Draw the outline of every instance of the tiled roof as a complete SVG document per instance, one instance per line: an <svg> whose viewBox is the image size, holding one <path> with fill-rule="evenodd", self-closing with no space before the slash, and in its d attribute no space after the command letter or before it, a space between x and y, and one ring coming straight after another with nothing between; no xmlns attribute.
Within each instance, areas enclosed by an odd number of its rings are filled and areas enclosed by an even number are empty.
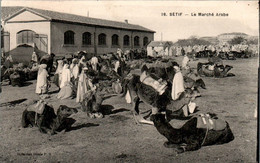
<svg viewBox="0 0 260 163"><path fill-rule="evenodd" d="M162 47L166 45L168 42L169 45L173 45L174 44L170 41L153 41L149 43L148 46L151 47Z"/></svg>
<svg viewBox="0 0 260 163"><path fill-rule="evenodd" d="M68 22L85 24L90 25L98 26L115 28L132 30L150 32L154 32L152 33L156 32L154 31L141 26L127 23L123 22L112 21L108 20L93 18L76 15L58 12L47 10L38 9L34 8L24 7L1 7L2 17L1 15L2 19L3 20L7 18L11 15L23 9L26 10L30 10L42 15L43 16L50 18L51 21L57 21Z"/></svg>
<svg viewBox="0 0 260 163"><path fill-rule="evenodd" d="M3 20L15 13L22 9L23 8L25 7L21 7L15 6L17 7L1 7L1 20Z"/></svg>

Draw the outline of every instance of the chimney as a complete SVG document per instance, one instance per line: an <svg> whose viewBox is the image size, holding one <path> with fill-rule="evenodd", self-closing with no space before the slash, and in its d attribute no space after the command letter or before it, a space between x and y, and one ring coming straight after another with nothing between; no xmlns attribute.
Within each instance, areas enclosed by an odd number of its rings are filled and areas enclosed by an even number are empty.
<svg viewBox="0 0 260 163"><path fill-rule="evenodd" d="M125 18L125 23L128 24L128 20L126 19Z"/></svg>

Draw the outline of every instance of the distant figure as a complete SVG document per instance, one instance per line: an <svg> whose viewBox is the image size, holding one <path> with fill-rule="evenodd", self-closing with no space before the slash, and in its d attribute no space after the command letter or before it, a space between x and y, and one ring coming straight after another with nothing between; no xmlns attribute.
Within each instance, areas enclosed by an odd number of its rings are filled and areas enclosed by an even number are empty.
<svg viewBox="0 0 260 163"><path fill-rule="evenodd" d="M186 55L188 54L185 54L183 59L182 62L182 68L185 69L189 69L189 65L188 65L190 60L188 56Z"/></svg>
<svg viewBox="0 0 260 163"><path fill-rule="evenodd" d="M87 95L90 91L94 91L96 88L92 83L90 79L86 74L86 71L89 69L86 67L85 66L82 70L81 74L79 76L77 92L76 101L78 103L82 103L83 101L87 96Z"/></svg>
<svg viewBox="0 0 260 163"><path fill-rule="evenodd" d="M184 48L181 48L181 53L183 57L185 55L185 51Z"/></svg>
<svg viewBox="0 0 260 163"><path fill-rule="evenodd" d="M119 59L123 56L122 55L123 51L119 48L118 47L117 52Z"/></svg>
<svg viewBox="0 0 260 163"><path fill-rule="evenodd" d="M115 66L114 71L118 73L118 68L120 67L120 63L118 59L115 63Z"/></svg>
<svg viewBox="0 0 260 163"><path fill-rule="evenodd" d="M48 74L47 69L46 71L47 65L45 64L41 64L39 67L37 78L36 89L36 91L34 91L38 94L42 94L47 93L48 89L48 84L47 80Z"/></svg>
<svg viewBox="0 0 260 163"><path fill-rule="evenodd" d="M57 87L60 87L61 81L62 72L64 64L63 60L58 60L57 63L58 63L56 71L54 77L54 82Z"/></svg>
<svg viewBox="0 0 260 163"><path fill-rule="evenodd" d="M65 64L62 71L61 77L61 81L60 88L64 87L66 82L70 82L71 80L71 76L72 76L71 72L69 68L69 65L67 64Z"/></svg>
<svg viewBox="0 0 260 163"><path fill-rule="evenodd" d="M93 56L90 61L92 68L94 71L97 71L98 58L95 56Z"/></svg>
<svg viewBox="0 0 260 163"><path fill-rule="evenodd" d="M78 78L79 72L79 67L77 63L78 61L75 57L72 61L72 64L70 66L70 71L72 72L72 76L73 80L76 80Z"/></svg>
<svg viewBox="0 0 260 163"><path fill-rule="evenodd" d="M33 51L32 58L31 60L36 63L38 63L38 57L36 53L34 52Z"/></svg>

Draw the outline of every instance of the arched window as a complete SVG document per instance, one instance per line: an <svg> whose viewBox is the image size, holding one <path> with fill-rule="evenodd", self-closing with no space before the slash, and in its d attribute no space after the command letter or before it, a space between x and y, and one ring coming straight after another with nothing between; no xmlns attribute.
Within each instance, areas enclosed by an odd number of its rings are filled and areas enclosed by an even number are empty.
<svg viewBox="0 0 260 163"><path fill-rule="evenodd" d="M112 45L119 45L119 36L115 34L112 36Z"/></svg>
<svg viewBox="0 0 260 163"><path fill-rule="evenodd" d="M91 33L87 32L86 32L82 34L82 44L85 45L91 45Z"/></svg>
<svg viewBox="0 0 260 163"><path fill-rule="evenodd" d="M106 35L104 33L100 33L102 34L99 34L98 39L98 45L106 45Z"/></svg>
<svg viewBox="0 0 260 163"><path fill-rule="evenodd" d="M147 46L148 42L148 37L144 37L143 40L143 46Z"/></svg>
<svg viewBox="0 0 260 163"><path fill-rule="evenodd" d="M70 31L66 31L64 34L64 44L74 44L74 35L75 33L74 32L69 30Z"/></svg>
<svg viewBox="0 0 260 163"><path fill-rule="evenodd" d="M139 38L140 37L136 36L134 38L134 46L139 46L140 45L139 42Z"/></svg>
<svg viewBox="0 0 260 163"><path fill-rule="evenodd" d="M24 30L17 33L17 44L21 44L32 43L34 42L35 32L30 30Z"/></svg>
<svg viewBox="0 0 260 163"><path fill-rule="evenodd" d="M129 36L127 35L125 35L123 39L124 40L123 45L125 46L129 46L130 45Z"/></svg>

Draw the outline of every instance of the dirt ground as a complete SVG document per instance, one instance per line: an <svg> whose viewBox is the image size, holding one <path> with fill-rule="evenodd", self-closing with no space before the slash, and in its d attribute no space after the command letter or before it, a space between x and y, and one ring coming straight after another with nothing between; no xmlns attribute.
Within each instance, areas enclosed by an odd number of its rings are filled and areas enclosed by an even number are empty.
<svg viewBox="0 0 260 163"><path fill-rule="evenodd" d="M219 145L207 146L195 151L178 154L172 149L167 149L162 145L167 139L158 133L154 126L146 125L139 125L135 124L130 109L131 105L126 103L124 98L118 96L114 96L104 101L103 107L111 111L101 119L89 119L85 113L81 111L71 117L76 120L72 131L66 132L63 131L57 134L52 136L40 133L37 128L21 128L21 122L22 112L30 101L39 97L35 93L35 81L30 81L26 87L12 87L8 85L3 86L0 102L2 106L0 108L0 162L92 162L160 162L164 163L169 162L174 162L178 163L183 162L256 162L257 132L257 120L254 116L254 112L257 107L257 76L258 58L251 58L249 59L239 59L232 61L224 61L224 64L228 64L233 66L232 72L237 76L228 78L216 79L203 77L207 88L206 90L201 90L202 97L195 100L199 108L200 112L214 112L220 117L228 121L235 137L233 141L227 144ZM57 88L53 84L50 91L51 98L47 100L56 108L62 103L71 107L80 107L74 100L58 100L56 97ZM13 106L3 104L7 102L20 99L28 99L21 104ZM180 127L186 121L172 120L171 123L174 127ZM142 111L147 111L150 107L142 103L140 106ZM198 61L194 61L191 64L194 68ZM180 56L177 60L182 60ZM200 59L202 62L207 60Z"/></svg>

